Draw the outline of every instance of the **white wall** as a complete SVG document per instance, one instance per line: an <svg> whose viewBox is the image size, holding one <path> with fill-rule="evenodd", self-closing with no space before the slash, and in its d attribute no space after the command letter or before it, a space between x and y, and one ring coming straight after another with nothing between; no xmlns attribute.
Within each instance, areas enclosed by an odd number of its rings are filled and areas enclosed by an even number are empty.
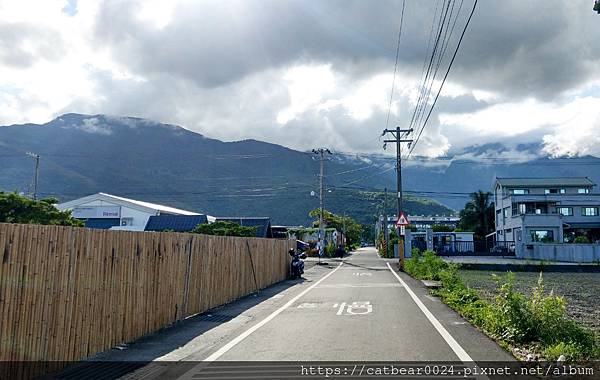
<svg viewBox="0 0 600 380"><path fill-rule="evenodd" d="M110 229L130 230L143 231L148 221L149 217L153 215L157 215L159 213L154 213L144 212L126 207L122 206L121 209L121 221L124 218L133 218L133 225L129 226L122 226L119 228L114 227Z"/></svg>
<svg viewBox="0 0 600 380"><path fill-rule="evenodd" d="M93 201L85 202L75 205L74 207L84 206L88 207L99 206L121 206L121 220L124 218L132 218L133 225L113 227L112 226L111 230L125 230L142 231L144 230L150 216L154 215L158 215L158 212L148 212L142 211L124 206L117 205L118 204L102 200L95 200Z"/></svg>
<svg viewBox="0 0 600 380"><path fill-rule="evenodd" d="M520 258L563 262L586 263L591 263L600 262L600 245L596 244L544 244L536 243L530 245L534 249L524 249Z"/></svg>

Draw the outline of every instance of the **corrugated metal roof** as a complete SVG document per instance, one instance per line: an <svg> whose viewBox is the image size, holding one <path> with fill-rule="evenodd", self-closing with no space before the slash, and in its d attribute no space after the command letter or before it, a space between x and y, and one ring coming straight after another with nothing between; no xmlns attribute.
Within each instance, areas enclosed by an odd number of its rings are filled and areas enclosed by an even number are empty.
<svg viewBox="0 0 600 380"><path fill-rule="evenodd" d="M194 229L199 224L204 224L208 221L206 215L170 215L162 214L164 215L150 216L145 228L145 231L160 231L171 230L177 232L188 232Z"/></svg>
<svg viewBox="0 0 600 380"><path fill-rule="evenodd" d="M266 217L216 217L216 221L230 221L238 224L242 226L257 227L256 236L264 238L272 238L272 234L271 227L270 218Z"/></svg>
<svg viewBox="0 0 600 380"><path fill-rule="evenodd" d="M544 187L577 186L595 186L595 183L586 177L547 177L549 178L536 177L524 178L496 178L497 182L506 187Z"/></svg>

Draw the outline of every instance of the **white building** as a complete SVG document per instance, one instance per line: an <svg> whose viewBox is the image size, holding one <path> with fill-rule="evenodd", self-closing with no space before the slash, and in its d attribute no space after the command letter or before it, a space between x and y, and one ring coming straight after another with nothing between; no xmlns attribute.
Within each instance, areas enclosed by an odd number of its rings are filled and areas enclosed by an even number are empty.
<svg viewBox="0 0 600 380"><path fill-rule="evenodd" d="M130 199L103 193L98 193L56 205L59 210L71 210L74 218L84 220L86 227L116 230L144 231L147 223L150 216L163 215L202 215L197 213L157 204Z"/></svg>

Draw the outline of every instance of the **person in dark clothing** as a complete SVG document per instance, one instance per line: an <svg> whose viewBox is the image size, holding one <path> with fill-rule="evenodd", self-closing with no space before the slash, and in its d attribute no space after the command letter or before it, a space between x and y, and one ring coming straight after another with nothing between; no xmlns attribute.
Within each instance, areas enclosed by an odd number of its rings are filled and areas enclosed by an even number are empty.
<svg viewBox="0 0 600 380"><path fill-rule="evenodd" d="M336 251L338 257L343 258L345 252L344 248L341 244L339 245L338 246L338 247Z"/></svg>

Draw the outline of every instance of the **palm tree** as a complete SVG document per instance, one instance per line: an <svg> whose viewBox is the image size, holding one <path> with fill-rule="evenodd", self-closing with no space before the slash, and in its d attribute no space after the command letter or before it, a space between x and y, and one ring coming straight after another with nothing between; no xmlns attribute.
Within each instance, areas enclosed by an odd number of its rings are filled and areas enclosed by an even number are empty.
<svg viewBox="0 0 600 380"><path fill-rule="evenodd" d="M474 232L477 239L484 239L486 235L494 230L494 205L492 201L492 193L479 190L479 191L470 194L471 200L465 204L465 208L460 213L460 221L459 226L461 229Z"/></svg>

